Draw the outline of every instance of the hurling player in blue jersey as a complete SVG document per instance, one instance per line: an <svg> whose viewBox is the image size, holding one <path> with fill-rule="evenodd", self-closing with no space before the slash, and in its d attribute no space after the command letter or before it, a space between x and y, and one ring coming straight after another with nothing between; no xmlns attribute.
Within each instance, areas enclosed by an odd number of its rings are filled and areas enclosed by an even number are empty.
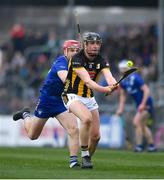
<svg viewBox="0 0 164 180"><path fill-rule="evenodd" d="M80 45L78 41L72 40L68 40L64 42L63 48L64 50L64 55L61 56L54 60L52 67L51 67L40 91L40 96L33 117L30 114L29 108L25 108L17 112L13 116L13 120L17 121L20 119L24 119L24 125L27 132L28 136L32 141L38 138L47 120L51 117L55 117L60 123L67 132L69 136L68 135L69 140L70 160L70 168L78 167L79 165L77 160L77 156L79 145L79 135L77 123L76 118L72 113L67 112L62 100L61 95L63 91L64 85L65 80L67 76L68 66L68 60L79 51Z"/></svg>
<svg viewBox="0 0 164 180"><path fill-rule="evenodd" d="M133 124L135 128L135 135L136 145L134 151L137 152L141 152L144 150L143 143L143 138L144 136L146 140L148 145L147 147L147 151L149 152L153 152L157 150L154 144L152 133L148 126L147 125L147 121L150 116L153 116L153 103L151 95L150 97L150 92L149 88L144 82L140 74L136 73L134 73L128 77L121 82L120 85L120 97L119 106L117 110L116 114L119 115L123 112L126 99L126 94L131 95L134 100L136 104L137 110L135 115L133 119ZM128 67L128 61L126 60L122 60L119 64L118 66L121 73L123 73L131 67Z"/></svg>

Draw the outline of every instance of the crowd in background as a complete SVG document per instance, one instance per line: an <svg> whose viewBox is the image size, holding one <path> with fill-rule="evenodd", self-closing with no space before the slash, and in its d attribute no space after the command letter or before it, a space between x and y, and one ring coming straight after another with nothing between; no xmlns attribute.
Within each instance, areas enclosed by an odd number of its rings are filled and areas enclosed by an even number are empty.
<svg viewBox="0 0 164 180"><path fill-rule="evenodd" d="M66 31L62 32L59 30L55 29L45 32L38 30L29 29L20 24L16 24L12 27L9 35L11 39L0 45L0 114L9 114L25 106L33 107L36 103L40 87L49 69L54 58L62 53L62 44L66 37ZM102 37L103 41L102 48L102 55L109 60L112 72L117 78L118 74L117 63L124 58L132 59L134 61L135 65L141 67L141 72L145 80L148 82L156 81L158 79L157 70L157 41L158 35L157 26L154 24L144 24L140 25L126 25L89 27L83 27L84 32L86 30L98 32Z"/></svg>

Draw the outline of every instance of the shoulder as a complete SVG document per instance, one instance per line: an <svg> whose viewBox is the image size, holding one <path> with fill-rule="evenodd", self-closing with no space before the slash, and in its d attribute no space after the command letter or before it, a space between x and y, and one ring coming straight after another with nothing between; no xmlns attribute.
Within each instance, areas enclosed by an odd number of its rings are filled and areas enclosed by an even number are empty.
<svg viewBox="0 0 164 180"><path fill-rule="evenodd" d="M82 49L81 51L74 55L71 60L72 63L75 62L81 63L80 62L82 63L84 59L84 53Z"/></svg>
<svg viewBox="0 0 164 180"><path fill-rule="evenodd" d="M101 57L103 56L99 54L96 58L96 61L100 62L104 62L107 63L108 61L103 57Z"/></svg>
<svg viewBox="0 0 164 180"><path fill-rule="evenodd" d="M144 80L140 74L139 73L136 73L132 74L132 76L134 80L135 83L136 81L136 84L140 85L140 86L144 84L145 84Z"/></svg>
<svg viewBox="0 0 164 180"><path fill-rule="evenodd" d="M132 76L136 79L143 80L142 76L138 73L133 73Z"/></svg>
<svg viewBox="0 0 164 180"><path fill-rule="evenodd" d="M58 57L57 56L56 61L57 61L61 62L59 61L65 61L66 59L67 58L63 55L62 55Z"/></svg>
<svg viewBox="0 0 164 180"><path fill-rule="evenodd" d="M71 61L70 61L72 66L75 67L82 67L84 62L83 50L82 50L76 54L72 57Z"/></svg>
<svg viewBox="0 0 164 180"><path fill-rule="evenodd" d="M72 57L72 59L82 59L80 58L84 57L84 52L85 51L81 50L79 52Z"/></svg>
<svg viewBox="0 0 164 180"><path fill-rule="evenodd" d="M110 66L108 60L103 57L100 55L99 54L96 58L96 62L101 65L101 69L105 68L109 68Z"/></svg>
<svg viewBox="0 0 164 180"><path fill-rule="evenodd" d="M105 60L104 57L103 58L101 54L98 54L97 57L97 59L104 60Z"/></svg>
<svg viewBox="0 0 164 180"><path fill-rule="evenodd" d="M61 56L60 56L55 59L54 60L53 65L62 64L67 64L67 60L65 56L63 55Z"/></svg>
<svg viewBox="0 0 164 180"><path fill-rule="evenodd" d="M51 68L51 69L56 70L66 70L68 67L68 62L65 56L63 55L64 56L60 56L54 60L53 64Z"/></svg>

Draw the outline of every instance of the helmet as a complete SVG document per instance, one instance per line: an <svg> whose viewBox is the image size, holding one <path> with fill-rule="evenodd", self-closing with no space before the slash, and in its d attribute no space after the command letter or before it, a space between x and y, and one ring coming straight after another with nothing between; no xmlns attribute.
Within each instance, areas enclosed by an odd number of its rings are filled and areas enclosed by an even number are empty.
<svg viewBox="0 0 164 180"><path fill-rule="evenodd" d="M129 64L131 63L133 65L132 63L134 62L130 61L130 60L127 60L125 59L119 62L118 67L120 72L122 72L122 73L128 70L132 67ZM129 62L131 62L129 63Z"/></svg>
<svg viewBox="0 0 164 180"><path fill-rule="evenodd" d="M71 48L75 48L79 49L80 47L80 43L78 41L74 40L66 40L63 45L63 49Z"/></svg>
<svg viewBox="0 0 164 180"><path fill-rule="evenodd" d="M82 37L83 41L83 42L94 41L98 41L102 42L102 39L98 33L92 32L85 32Z"/></svg>

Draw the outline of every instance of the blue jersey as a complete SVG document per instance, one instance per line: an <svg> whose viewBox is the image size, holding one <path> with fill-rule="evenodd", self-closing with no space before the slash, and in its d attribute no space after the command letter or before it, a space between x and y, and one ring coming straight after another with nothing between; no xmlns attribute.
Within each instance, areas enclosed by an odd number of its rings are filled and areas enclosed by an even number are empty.
<svg viewBox="0 0 164 180"><path fill-rule="evenodd" d="M137 107L141 104L143 97L143 90L140 88L144 85L144 81L141 76L137 73L134 73L128 77L121 82L120 85L127 93L127 94L131 95L135 102ZM153 99L149 96L147 100L146 104L148 111L150 111L151 114L153 104L152 100Z"/></svg>
<svg viewBox="0 0 164 180"><path fill-rule="evenodd" d="M63 103L61 96L62 93L64 88L64 85L61 79L57 76L58 71L65 70L67 71L68 69L68 61L66 57L65 56L61 56L56 59L55 59L51 68L49 71L47 76L40 90L40 95L38 104L34 113L35 115L36 116L40 118L45 118L54 117L63 112L67 110L66 109Z"/></svg>
<svg viewBox="0 0 164 180"><path fill-rule="evenodd" d="M40 91L41 95L50 96L61 96L62 93L64 88L64 85L60 78L58 77L57 72L63 70L69 71L68 70L68 61L65 56L61 56L59 57L55 60L54 61L54 62L51 68L48 73L48 74Z"/></svg>

